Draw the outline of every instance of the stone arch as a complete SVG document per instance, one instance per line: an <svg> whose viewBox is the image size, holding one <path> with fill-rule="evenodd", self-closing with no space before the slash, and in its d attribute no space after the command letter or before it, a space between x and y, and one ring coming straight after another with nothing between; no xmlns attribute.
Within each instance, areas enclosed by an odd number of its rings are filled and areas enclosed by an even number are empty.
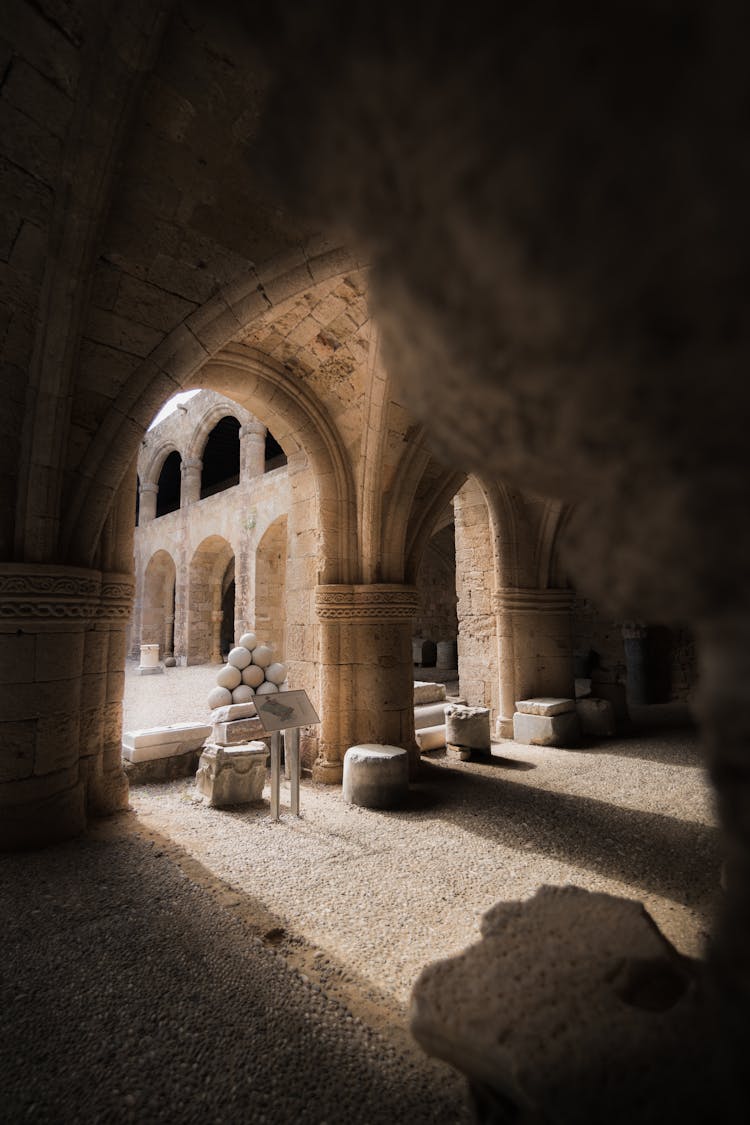
<svg viewBox="0 0 750 1125"><path fill-rule="evenodd" d="M318 532L320 539L319 564L319 581L323 583L352 581L357 563L356 514L353 477L347 453L340 437L324 406L313 392L284 367L254 349L234 343L203 367L201 374L202 382L237 402L260 420L271 430L290 461L310 463L314 482Z"/></svg>
<svg viewBox="0 0 750 1125"><path fill-rule="evenodd" d="M188 573L185 622L186 636L186 664L198 664L221 661L221 650L222 599L224 592L224 581L228 568L235 558L234 549L228 541L219 535L210 535L199 544L190 561Z"/></svg>
<svg viewBox="0 0 750 1125"><path fill-rule="evenodd" d="M255 628L259 638L272 646L279 659L286 655L285 635L286 621L285 591L286 583L288 517L284 513L269 524L259 541L256 550L255 579Z"/></svg>
<svg viewBox="0 0 750 1125"><path fill-rule="evenodd" d="M227 285L167 334L132 374L105 415L80 464L66 504L66 519L61 529L61 545L65 557L90 566L107 515L123 477L150 422L162 405L178 391L207 384L201 369L260 315L323 281L364 267L348 248L321 246L316 238L300 248L296 256L283 251L248 274ZM352 505L344 521L354 528L353 487L350 480L340 502ZM335 574L332 581L348 581L348 569L340 552L337 562L344 564L344 572ZM285 447L279 433L274 433L279 443ZM229 396L241 402L236 393Z"/></svg>
<svg viewBox="0 0 750 1125"><path fill-rule="evenodd" d="M173 654L176 577L176 566L172 555L164 549L158 549L150 558L145 570L143 582L140 644L159 644L161 658Z"/></svg>

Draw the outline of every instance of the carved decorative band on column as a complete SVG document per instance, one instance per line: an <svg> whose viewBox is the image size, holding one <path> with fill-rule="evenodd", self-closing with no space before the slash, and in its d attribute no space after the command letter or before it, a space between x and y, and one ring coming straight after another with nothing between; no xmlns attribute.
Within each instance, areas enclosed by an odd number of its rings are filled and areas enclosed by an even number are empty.
<svg viewBox="0 0 750 1125"><path fill-rule="evenodd" d="M574 596L574 591L570 589L505 588L493 593L493 610L497 613L509 612L516 613L530 612L535 613L550 613L569 614L572 608Z"/></svg>
<svg viewBox="0 0 750 1125"><path fill-rule="evenodd" d="M139 489L140 494L143 495L150 493L158 493L159 488L157 483L144 482L140 484Z"/></svg>
<svg viewBox="0 0 750 1125"><path fill-rule="evenodd" d="M127 620L134 597L134 583L131 575L105 574L82 568L51 566L47 568L42 564L0 563L0 620L28 620L47 621L109 619Z"/></svg>
<svg viewBox="0 0 750 1125"><path fill-rule="evenodd" d="M101 600L96 617L127 622L130 614L135 594L135 584L132 575L110 573L104 573L102 577Z"/></svg>
<svg viewBox="0 0 750 1125"><path fill-rule="evenodd" d="M376 623L386 621L404 621L413 618L418 610L419 596L416 587L403 585L387 584L349 585L338 584L318 586L315 593L315 605L318 618L322 621L338 621L356 624Z"/></svg>
<svg viewBox="0 0 750 1125"><path fill-rule="evenodd" d="M0 565L0 618L23 621L30 619L43 620L88 619L95 616L101 589L101 575L97 572L85 569L54 566L46 567L42 564L30 564L8 563Z"/></svg>

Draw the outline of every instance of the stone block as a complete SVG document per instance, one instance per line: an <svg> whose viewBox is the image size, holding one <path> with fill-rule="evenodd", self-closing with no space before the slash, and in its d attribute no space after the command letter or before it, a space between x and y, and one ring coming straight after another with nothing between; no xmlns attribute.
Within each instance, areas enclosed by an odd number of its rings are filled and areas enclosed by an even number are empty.
<svg viewBox="0 0 750 1125"><path fill-rule="evenodd" d="M640 903L576 888L545 886L527 901L499 903L483 917L482 940L449 960L432 963L421 972L412 992L410 1019L412 1033L424 1050L464 1073L484 1110L475 1119L484 1122L557 1122L617 1125L718 1120L724 1115L716 1109L716 1084L709 1078L715 1053L711 1045L711 1021L705 1018L704 967L681 956L663 936ZM618 1081L613 1081L613 1058L617 1060Z"/></svg>
<svg viewBox="0 0 750 1125"><path fill-rule="evenodd" d="M134 762L127 760L123 760L123 770L129 783L134 785L165 781L171 781L176 779L195 775L198 766L201 753L201 747L180 753L168 757Z"/></svg>
<svg viewBox="0 0 750 1125"><path fill-rule="evenodd" d="M491 747L490 722L490 713L488 708L467 706L458 704L446 704L445 709L446 743L448 748L454 747L459 748L458 753L462 758L466 756L462 751L489 752Z"/></svg>
<svg viewBox="0 0 750 1125"><path fill-rule="evenodd" d="M422 704L415 706L414 711L415 723L415 730L419 730L431 726L445 724L445 707L448 705L444 702L429 704Z"/></svg>
<svg viewBox="0 0 750 1125"><path fill-rule="evenodd" d="M200 747L211 733L211 726L204 724L186 723L131 731L124 731L122 737L122 746L123 756L127 761L136 762L168 757L181 754Z"/></svg>
<svg viewBox="0 0 750 1125"><path fill-rule="evenodd" d="M446 729L444 724L440 724L419 729L415 733L415 739L421 753L445 748L446 744Z"/></svg>
<svg viewBox="0 0 750 1125"><path fill-rule="evenodd" d="M616 733L616 724L613 704L609 700L590 697L577 700L576 710L582 732L588 735L611 737Z"/></svg>
<svg viewBox="0 0 750 1125"><path fill-rule="evenodd" d="M513 716L513 736L516 741L522 744L565 748L578 745L580 738L580 727L577 714L574 710L551 716L517 713Z"/></svg>
<svg viewBox="0 0 750 1125"><path fill-rule="evenodd" d="M380 744L367 743L350 747L344 756L342 797L346 802L368 808L392 808L404 802L408 792L408 754L404 748Z"/></svg>
<svg viewBox="0 0 750 1125"><path fill-rule="evenodd" d="M570 698L540 697L536 697L515 702L516 712L529 715L554 716L575 711L575 700Z"/></svg>
<svg viewBox="0 0 750 1125"><path fill-rule="evenodd" d="M237 745L249 742L255 739L262 738L265 732L262 724L256 715L227 722L217 722L213 724L212 740L216 745L223 746Z"/></svg>
<svg viewBox="0 0 750 1125"><path fill-rule="evenodd" d="M414 681L414 702L415 706L434 703L438 703L446 699L446 688L444 684L419 681Z"/></svg>
<svg viewBox="0 0 750 1125"><path fill-rule="evenodd" d="M256 712L255 704L252 702L241 704L232 704L218 708L213 715L213 720L214 724L221 723L226 723L255 716Z"/></svg>
<svg viewBox="0 0 750 1125"><path fill-rule="evenodd" d="M261 800L266 776L266 764L270 753L265 744L259 741L252 741L236 746L224 747L209 743L202 753L196 777L196 788L212 807L219 807L248 803Z"/></svg>

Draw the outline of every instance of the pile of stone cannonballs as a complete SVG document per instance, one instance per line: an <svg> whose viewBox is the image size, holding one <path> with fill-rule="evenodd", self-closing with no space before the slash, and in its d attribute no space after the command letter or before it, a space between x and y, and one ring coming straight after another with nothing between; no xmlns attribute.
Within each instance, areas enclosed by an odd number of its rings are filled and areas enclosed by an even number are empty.
<svg viewBox="0 0 750 1125"><path fill-rule="evenodd" d="M259 644L255 633L246 633L240 639L238 645L229 652L226 664L222 667L217 676L217 685L208 695L208 705L212 709L233 704L247 704L257 695L276 693L286 680L287 669L285 664L274 661L272 649L267 645Z"/></svg>

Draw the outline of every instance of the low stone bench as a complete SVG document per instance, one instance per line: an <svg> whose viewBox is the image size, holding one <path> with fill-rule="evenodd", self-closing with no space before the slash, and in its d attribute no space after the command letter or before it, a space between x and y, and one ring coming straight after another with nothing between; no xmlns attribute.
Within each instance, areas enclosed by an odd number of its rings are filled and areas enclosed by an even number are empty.
<svg viewBox="0 0 750 1125"><path fill-rule="evenodd" d="M170 780L195 773L199 753L211 731L211 725L196 723L184 723L122 732L122 749L124 770L130 781L136 784L149 781Z"/></svg>
<svg viewBox="0 0 750 1125"><path fill-rule="evenodd" d="M580 728L575 699L551 697L537 697L515 702L516 712L513 718L513 734L515 741L523 744L561 748L577 746L580 740Z"/></svg>
<svg viewBox="0 0 750 1125"><path fill-rule="evenodd" d="M368 808L391 808L403 803L408 793L408 754L404 748L380 744L361 744L349 748L344 756L343 771L343 799L349 803Z"/></svg>

